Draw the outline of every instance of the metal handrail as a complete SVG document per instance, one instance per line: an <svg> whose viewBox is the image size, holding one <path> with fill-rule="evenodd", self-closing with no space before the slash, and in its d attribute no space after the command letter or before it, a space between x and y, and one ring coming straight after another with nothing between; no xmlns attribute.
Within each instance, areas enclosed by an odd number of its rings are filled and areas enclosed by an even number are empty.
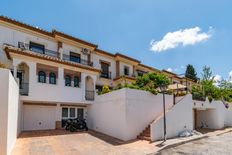
<svg viewBox="0 0 232 155"><path fill-rule="evenodd" d="M111 72L105 72L101 71L100 77L104 78L111 79Z"/></svg>
<svg viewBox="0 0 232 155"><path fill-rule="evenodd" d="M30 49L30 45L27 43L22 42L18 42L18 48L22 49L23 50L29 50L34 52L37 53L50 56L52 57L59 58L59 53L56 51L51 50L47 49L43 49L45 50L40 52L38 51L36 51L32 49Z"/></svg>
<svg viewBox="0 0 232 155"><path fill-rule="evenodd" d="M70 55L64 54L63 55L63 60L70 61L76 63L78 63L84 65L91 66L92 67L93 66L93 62L83 59L80 59L80 61L74 61L70 60Z"/></svg>
<svg viewBox="0 0 232 155"><path fill-rule="evenodd" d="M29 83L19 83L19 91L20 95L28 96L29 92Z"/></svg>

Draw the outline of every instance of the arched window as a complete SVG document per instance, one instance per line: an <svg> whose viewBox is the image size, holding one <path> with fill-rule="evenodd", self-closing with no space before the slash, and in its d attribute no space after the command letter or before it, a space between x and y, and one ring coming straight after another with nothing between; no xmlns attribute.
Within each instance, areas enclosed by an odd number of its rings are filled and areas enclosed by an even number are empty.
<svg viewBox="0 0 232 155"><path fill-rule="evenodd" d="M49 83L52 84L56 84L56 74L52 72L49 74Z"/></svg>
<svg viewBox="0 0 232 155"><path fill-rule="evenodd" d="M66 75L65 78L65 86L71 86L71 76L70 75Z"/></svg>
<svg viewBox="0 0 232 155"><path fill-rule="evenodd" d="M46 83L46 73L43 71L39 71L38 76L38 82L42 83Z"/></svg>
<svg viewBox="0 0 232 155"><path fill-rule="evenodd" d="M79 78L78 76L74 76L74 87L79 87L79 81L80 83Z"/></svg>

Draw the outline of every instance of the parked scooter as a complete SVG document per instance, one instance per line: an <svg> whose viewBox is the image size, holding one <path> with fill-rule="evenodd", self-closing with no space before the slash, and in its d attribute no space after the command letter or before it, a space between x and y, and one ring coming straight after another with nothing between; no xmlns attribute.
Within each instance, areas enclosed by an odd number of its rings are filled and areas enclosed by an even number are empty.
<svg viewBox="0 0 232 155"><path fill-rule="evenodd" d="M65 127L66 130L71 132L75 132L79 130L83 130L88 131L87 123L86 123L85 119L83 119L79 117L75 119L71 119L67 120Z"/></svg>

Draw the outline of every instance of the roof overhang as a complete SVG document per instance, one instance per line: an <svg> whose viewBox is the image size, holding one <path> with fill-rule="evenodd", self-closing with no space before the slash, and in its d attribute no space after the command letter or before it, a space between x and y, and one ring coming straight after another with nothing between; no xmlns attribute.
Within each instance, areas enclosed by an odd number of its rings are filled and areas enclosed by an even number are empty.
<svg viewBox="0 0 232 155"><path fill-rule="evenodd" d="M8 59L12 60L12 57L15 55L19 55L27 57L35 58L52 62L58 63L64 65L75 67L99 73L100 71L101 70L92 67L79 64L57 58L50 56L45 55L33 52L26 50L24 50L17 48L4 45L3 49L5 52Z"/></svg>

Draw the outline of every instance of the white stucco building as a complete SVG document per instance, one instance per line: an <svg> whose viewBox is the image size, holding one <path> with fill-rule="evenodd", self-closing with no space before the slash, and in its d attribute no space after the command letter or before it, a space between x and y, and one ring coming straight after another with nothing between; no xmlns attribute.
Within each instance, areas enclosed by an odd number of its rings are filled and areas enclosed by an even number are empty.
<svg viewBox="0 0 232 155"><path fill-rule="evenodd" d="M158 117L162 114L162 95L155 96L147 92L135 90L124 89L100 96L96 92L101 90L103 85L107 85L112 88L121 83L130 83L134 81L136 76L149 72L162 73L168 76L173 83L180 83L189 87L194 83L167 71L163 71L144 65L138 60L119 53L113 54L99 49L97 45L88 42L55 30L49 32L45 30L22 23L6 17L0 16L0 63L4 65L6 69L0 69L0 96L1 100L0 107L0 150L3 150L0 155L10 154L9 153L13 146L17 136L22 131L59 129L63 127L66 120L70 118L82 117L86 119L90 128L123 140L130 140L135 138L139 135L149 135L149 140L155 140L160 138L161 134L161 118ZM182 127L178 126L172 130L169 137L175 136L177 131L182 130L183 123L188 123L184 126L194 129L192 107L185 104L179 104L173 107L173 95L166 96L167 110L171 108L176 109L178 114L170 112L168 117L174 118L178 116L186 105L189 109L183 113L187 115L186 120L178 124ZM231 115L230 113L223 111L224 115L219 122L225 121L226 123L216 124L212 122L212 127L219 128L223 126L232 124L229 119ZM198 115L200 117L205 118L203 113ZM190 98L186 102L194 103Z"/></svg>

